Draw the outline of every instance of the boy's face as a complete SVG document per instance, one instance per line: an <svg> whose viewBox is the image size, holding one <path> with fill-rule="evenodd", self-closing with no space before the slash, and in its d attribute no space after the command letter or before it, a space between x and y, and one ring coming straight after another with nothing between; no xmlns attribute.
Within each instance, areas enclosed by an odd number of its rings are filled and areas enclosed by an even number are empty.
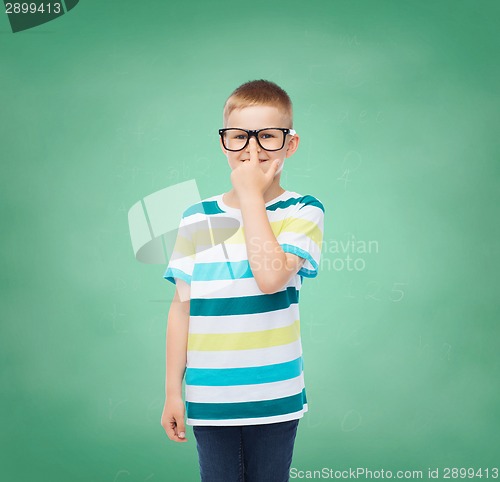
<svg viewBox="0 0 500 482"><path fill-rule="evenodd" d="M240 128L250 130L256 130L271 127L275 127L288 128L285 117L280 113L279 109L273 106L266 106L258 105L246 107L240 110L236 109L232 111L227 120L226 128ZM250 144L253 143L257 149L261 168L265 173L269 169L273 161L277 159L281 161L294 153L298 146L299 138L297 134L293 136L287 135L285 141L283 148L278 151L267 151L261 148L257 142L255 136L251 136L248 144L243 150L234 152L225 149L220 138L221 149L227 157L230 166L232 170L239 166L241 162L249 161L250 157Z"/></svg>

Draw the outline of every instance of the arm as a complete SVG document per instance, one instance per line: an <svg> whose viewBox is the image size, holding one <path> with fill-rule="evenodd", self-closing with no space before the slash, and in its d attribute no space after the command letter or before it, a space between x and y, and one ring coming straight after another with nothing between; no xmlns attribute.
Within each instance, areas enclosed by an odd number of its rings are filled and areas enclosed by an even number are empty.
<svg viewBox="0 0 500 482"><path fill-rule="evenodd" d="M161 423L170 439L177 442L188 441L185 437L185 425L184 420L185 408L182 397L182 383L186 366L190 300L185 294L189 289L189 285L180 279L176 279L176 289L172 303L169 310L166 334L166 377L165 388L166 398Z"/></svg>
<svg viewBox="0 0 500 482"><path fill-rule="evenodd" d="M241 206L246 245L251 269L258 286L263 293L273 293L280 290L299 270L305 260L300 257L290 253L285 253L279 244L273 232L266 212L264 199L262 195L256 194L242 199Z"/></svg>

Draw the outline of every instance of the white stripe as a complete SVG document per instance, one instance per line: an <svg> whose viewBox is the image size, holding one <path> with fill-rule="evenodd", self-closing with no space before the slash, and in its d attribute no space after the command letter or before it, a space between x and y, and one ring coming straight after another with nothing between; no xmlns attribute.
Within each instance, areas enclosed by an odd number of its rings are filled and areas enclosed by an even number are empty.
<svg viewBox="0 0 500 482"><path fill-rule="evenodd" d="M269 400L295 395L301 392L304 387L304 378L303 373L292 379L276 382L260 384L229 386L195 386L186 384L185 389L185 401L205 403L224 403Z"/></svg>
<svg viewBox="0 0 500 482"><path fill-rule="evenodd" d="M190 425L219 426L254 425L281 422L302 418L304 413L308 412L308 405L304 404L302 410L292 413L269 417L262 417L250 418L234 419L212 420L203 420L187 418L186 424Z"/></svg>
<svg viewBox="0 0 500 482"><path fill-rule="evenodd" d="M197 212L193 214L189 214L188 216L184 217L182 222L185 223L185 226L189 226L189 225L197 223L197 222L206 221L207 217L207 215L202 212ZM195 205L191 205L190 208Z"/></svg>
<svg viewBox="0 0 500 482"><path fill-rule="evenodd" d="M191 284L192 293L196 293L196 298L226 298L248 296L262 295L263 293L258 286L254 277L246 278L219 280L202 281L198 280L193 280ZM296 273L280 291L284 291L288 287L294 287L300 290L300 277Z"/></svg>
<svg viewBox="0 0 500 482"><path fill-rule="evenodd" d="M278 363L288 362L301 356L302 352L301 340L300 339L288 344L264 348L244 350L213 351L187 351L187 368L236 368L268 365Z"/></svg>
<svg viewBox="0 0 500 482"><path fill-rule="evenodd" d="M273 329L288 326L296 320L300 319L299 305L295 303L286 308L269 312L240 315L210 316L191 316L189 320L189 333L198 334L221 334L247 332L252 332Z"/></svg>
<svg viewBox="0 0 500 482"><path fill-rule="evenodd" d="M287 207L282 207L275 209L270 210L266 210L267 216L271 222L280 221L290 216L290 212L294 212L298 206L300 207L303 203L297 204L292 204ZM223 213L219 213L212 215L215 217L222 218L226 217L230 217L234 219L242 220L241 212L237 213L224 211ZM291 193L289 196L280 200L282 203L286 203L287 201L294 198L301 197L301 196L295 193ZM225 209L218 203L217 203L221 210Z"/></svg>

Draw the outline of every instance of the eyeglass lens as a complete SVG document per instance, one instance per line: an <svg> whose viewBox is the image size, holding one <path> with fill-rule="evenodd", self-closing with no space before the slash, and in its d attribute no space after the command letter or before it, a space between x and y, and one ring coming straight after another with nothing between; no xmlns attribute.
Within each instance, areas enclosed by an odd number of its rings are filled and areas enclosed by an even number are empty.
<svg viewBox="0 0 500 482"><path fill-rule="evenodd" d="M263 149L268 150L278 150L282 148L284 144L284 132L278 129L274 129L269 129L263 130L258 133L258 141ZM248 139L248 134L246 131L238 129L230 129L224 132L223 137L225 148L231 150L240 150L244 148Z"/></svg>

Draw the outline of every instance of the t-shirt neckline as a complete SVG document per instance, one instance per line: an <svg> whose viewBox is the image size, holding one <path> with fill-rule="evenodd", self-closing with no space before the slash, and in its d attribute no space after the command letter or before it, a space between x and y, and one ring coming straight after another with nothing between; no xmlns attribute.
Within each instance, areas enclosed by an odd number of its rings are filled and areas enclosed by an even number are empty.
<svg viewBox="0 0 500 482"><path fill-rule="evenodd" d="M225 193L223 193L219 195L217 200L220 206L224 211L239 214L241 214L241 209L231 207L224 203L223 198L223 197ZM269 205L273 204L278 201L282 198L286 196L290 191L286 190L285 191L273 199L265 203L266 209Z"/></svg>

